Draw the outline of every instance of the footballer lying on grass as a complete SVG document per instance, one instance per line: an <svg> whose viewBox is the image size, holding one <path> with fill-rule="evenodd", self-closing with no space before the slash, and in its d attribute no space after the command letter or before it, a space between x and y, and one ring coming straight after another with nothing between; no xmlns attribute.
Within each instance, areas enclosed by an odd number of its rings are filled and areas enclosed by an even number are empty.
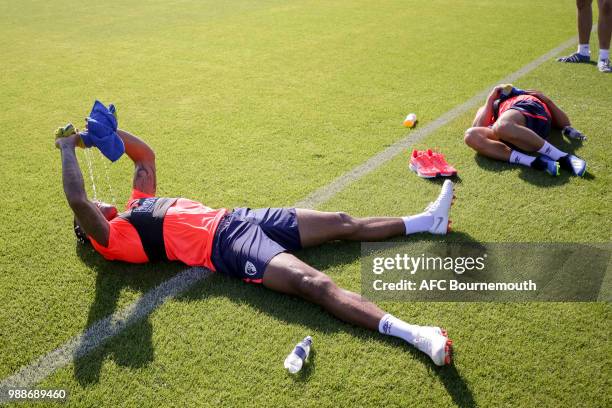
<svg viewBox="0 0 612 408"><path fill-rule="evenodd" d="M438 198L421 214L404 217L355 218L340 212L333 213L291 208L269 208L254 210L248 208L226 209L212 209L189 199L156 197L156 181L155 158L153 150L139 138L119 129L118 134L124 143L126 152L135 164L132 193L124 213L119 213L115 207L101 202L92 202L87 198L81 171L74 151L80 137L79 133L55 140L61 152L63 185L66 197L75 216L74 229L80 243L89 242L105 259L139 263L155 260L177 260L191 266L200 266L281 292L298 296L317 304L344 321L389 335L400 337L428 355L437 366L451 363L451 343L445 331L438 327L411 325L385 312L359 295L339 288L328 276L303 262L288 252L338 239L374 241L401 235L423 232L446 234L449 228L449 213L453 198L453 185L447 179Z"/></svg>
<svg viewBox="0 0 612 408"><path fill-rule="evenodd" d="M571 126L568 116L549 98L539 91L531 90L524 91L508 85L494 87L483 106L478 110L472 126L465 133L465 143L482 155L498 160L522 165L545 171L554 176L559 175L560 168L566 169L578 176L583 176L586 170L586 162L577 156L561 151L546 140L552 127L563 129L563 134L571 138L584 139L583 135ZM525 153L535 153L539 156L532 156Z"/></svg>

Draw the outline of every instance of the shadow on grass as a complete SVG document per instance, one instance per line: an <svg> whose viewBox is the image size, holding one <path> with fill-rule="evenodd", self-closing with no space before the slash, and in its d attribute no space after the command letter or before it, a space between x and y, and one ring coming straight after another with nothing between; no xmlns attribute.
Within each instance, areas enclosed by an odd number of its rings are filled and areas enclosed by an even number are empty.
<svg viewBox="0 0 612 408"><path fill-rule="evenodd" d="M446 177L425 178L423 178L423 179L433 184L437 184L441 186L443 185L443 184L446 180L450 180L455 184L461 184L462 182L462 178L458 175L454 175L456 176Z"/></svg>
<svg viewBox="0 0 612 408"><path fill-rule="evenodd" d="M427 356L412 347L407 347L404 341L389 337L341 322L318 306L294 297L291 306L287 307L287 295L271 291L260 285L248 285L238 280L218 274L214 274L201 281L185 293L177 297L177 301L198 301L213 297L225 297L237 303L246 304L283 322L305 325L323 333L346 332L359 339L373 339L404 348L414 358L435 372L456 404L463 407L475 406L474 398L468 386L454 366L437 368ZM89 248L78 248L80 258L97 273L96 292L88 317L87 327L115 311L120 292L127 289L139 292L145 292L171 277L184 267L178 264L164 263L153 265L128 265L106 261ZM76 360L74 371L75 378L83 387L99 382L102 363L107 358L111 358L119 365L132 368L143 367L153 361L152 327L148 319L144 318L120 334L109 343ZM325 270L331 267L351 263L360 258L360 243L336 241L319 247L302 250L296 255L317 269ZM306 382L316 371L316 347L312 348L309 362L297 376L291 376L297 382ZM468 234L454 233L447 238L452 241L475 242ZM424 239L425 235L417 235L398 238L392 241L407 241Z"/></svg>
<svg viewBox="0 0 612 408"><path fill-rule="evenodd" d="M143 293L169 279L185 266L167 263L154 265L139 265L111 262L105 260L89 246L77 245L76 251L79 257L96 275L96 282L94 299L90 307L86 327L88 328L98 321L115 312L118 307L117 303L122 291L127 290ZM152 329L150 322L145 319L133 325L139 328L127 341L137 345L137 353L134 352L134 347L114 347L107 353L103 352L107 348L101 347L85 357L76 359L74 371L75 377L81 386L85 386L98 383L102 364L107 354L120 366L136 368L145 366L153 360ZM88 344L80 345L75 354L80 356Z"/></svg>

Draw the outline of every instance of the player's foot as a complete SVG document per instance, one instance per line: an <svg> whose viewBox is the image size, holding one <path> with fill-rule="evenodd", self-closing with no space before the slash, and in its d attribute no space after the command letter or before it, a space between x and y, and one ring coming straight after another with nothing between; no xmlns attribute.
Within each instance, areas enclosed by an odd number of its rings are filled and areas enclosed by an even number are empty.
<svg viewBox="0 0 612 408"><path fill-rule="evenodd" d="M573 174L577 176L583 176L586 171L586 161L577 156L571 154L567 154L569 155L564 156L559 159L559 163L562 168L572 171Z"/></svg>
<svg viewBox="0 0 612 408"><path fill-rule="evenodd" d="M450 228L451 221L449 219L450 209L453 203L454 195L453 188L453 184L450 180L446 180L443 185L440 193L437 199L426 208L425 212L433 217L433 223L429 231L431 234L447 234Z"/></svg>
<svg viewBox="0 0 612 408"><path fill-rule="evenodd" d="M446 331L438 327L427 326L423 326L418 329L418 331L414 341L414 346L421 351L428 355L437 366L442 366L447 364L451 364L452 356L452 341L448 337Z"/></svg>
<svg viewBox="0 0 612 408"><path fill-rule="evenodd" d="M576 52L576 53L572 54L568 56L561 57L557 59L558 62L575 63L586 63L590 62L590 56L581 54Z"/></svg>
<svg viewBox="0 0 612 408"><path fill-rule="evenodd" d="M573 139L581 141L584 141L588 138L578 130L570 126L565 126L562 130L562 134L567 137L571 139Z"/></svg>
<svg viewBox="0 0 612 408"><path fill-rule="evenodd" d="M432 162L439 172L440 176L449 177L457 175L457 170L452 166L447 163L444 155L438 152L434 152L429 148L426 153Z"/></svg>
<svg viewBox="0 0 612 408"><path fill-rule="evenodd" d="M611 59L605 59L603 60L599 60L598 63L598 70L603 73L612 73L612 66L610 60Z"/></svg>
<svg viewBox="0 0 612 408"><path fill-rule="evenodd" d="M541 155L536 157L534 161L532 162L531 167L535 169L545 171L549 174L553 176L558 176L560 173L560 164L556 161L555 161L544 155Z"/></svg>
<svg viewBox="0 0 612 408"><path fill-rule="evenodd" d="M410 160L409 166L412 171L416 172L419 177L426 178L433 178L438 176L439 172L430 158L423 151L413 150Z"/></svg>

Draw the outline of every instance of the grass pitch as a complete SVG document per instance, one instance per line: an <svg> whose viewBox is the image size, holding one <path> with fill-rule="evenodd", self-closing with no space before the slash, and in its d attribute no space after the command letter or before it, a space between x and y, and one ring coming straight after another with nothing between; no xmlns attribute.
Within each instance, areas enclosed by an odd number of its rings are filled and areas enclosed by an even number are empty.
<svg viewBox="0 0 612 408"><path fill-rule="evenodd" d="M56 2L0 2L2 122L5 133L0 142L2 195L0 219L0 378L6 377L180 271L181 265L134 266L105 262L94 253L75 249L70 214L61 189L59 154L53 147L52 129L70 120L79 125L95 98L118 105L120 125L146 139L158 153L158 194L191 197L212 206L289 206L407 134L400 121L409 110L418 113L421 126L575 35L574 4L549 0L537 2L433 1L414 0L377 2L251 1ZM37 387L69 389L68 406L289 406L610 406L610 304L385 303L380 306L410 322L445 326L456 343L455 366L439 369L405 344L340 322L306 302L214 275L92 353L47 378ZM439 146L461 173L453 215L456 232L447 239L480 241L609 242L611 229L609 135L612 81L590 65L562 65L551 61L518 82L517 86L540 88L552 96L589 139L583 146L566 145L589 161L589 178L553 177L476 157L462 142L463 131L471 122L471 114L461 116L416 147ZM418 212L437 194L439 186L410 175L403 155L346 189L321 207L361 215L400 215ZM297 254L349 289L360 290L359 245L339 242ZM314 335L313 359L299 377L289 377L281 366L292 345L307 334ZM125 158L110 167L109 178L120 203L129 193L132 164ZM95 162L100 196L108 199L103 163Z"/></svg>

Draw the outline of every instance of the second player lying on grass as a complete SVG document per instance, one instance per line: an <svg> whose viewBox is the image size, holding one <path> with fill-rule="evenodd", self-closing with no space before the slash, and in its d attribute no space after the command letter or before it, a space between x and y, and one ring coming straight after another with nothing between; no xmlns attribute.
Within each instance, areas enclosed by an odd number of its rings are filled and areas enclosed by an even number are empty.
<svg viewBox="0 0 612 408"><path fill-rule="evenodd" d="M539 91L531 90L524 91L513 88L507 90L508 95L503 95L504 86L496 86L490 93L485 104L478 111L471 127L465 133L465 143L484 156L499 160L522 165L547 172L552 175L559 175L560 168L568 170L574 175L583 176L586 170L586 162L577 156L561 151L546 140L552 127L563 129L563 134L571 137L580 138L581 133L572 128L568 116L549 98Z"/></svg>
<svg viewBox="0 0 612 408"><path fill-rule="evenodd" d="M88 200L75 150L80 134L57 139L56 145L61 151L63 185L66 198L74 214L74 230L80 242L89 243L106 259L142 263L157 259L179 261L191 266L199 266L277 291L298 296L321 306L340 319L359 326L403 339L428 355L436 365L450 364L451 359L451 342L444 331L438 327L412 325L386 313L374 304L357 294L340 288L324 273L303 262L290 252L336 240L374 241L421 232L447 234L449 227L449 213L453 198L453 184L446 180L438 198L421 213L413 216L355 218L341 212L324 212L295 208L233 209L211 209L198 202L183 198L156 198L156 172L154 151L140 139L120 129L117 133L124 143L126 152L135 164L132 193L127 203L125 212L119 214L113 205Z"/></svg>

